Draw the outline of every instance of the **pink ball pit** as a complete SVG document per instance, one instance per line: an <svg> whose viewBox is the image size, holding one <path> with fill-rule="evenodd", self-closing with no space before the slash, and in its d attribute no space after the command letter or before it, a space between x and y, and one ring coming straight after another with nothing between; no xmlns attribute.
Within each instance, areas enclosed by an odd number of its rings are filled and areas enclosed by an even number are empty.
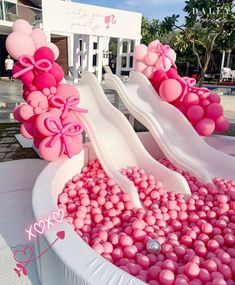
<svg viewBox="0 0 235 285"><path fill-rule="evenodd" d="M67 284L71 285L80 284L90 284L101 285L115 284L140 285L146 283L132 276L115 266L99 255L84 242L68 223L64 220L61 224L56 224L56 226L49 231L45 231L35 242L36 253L41 252L50 244L55 240L57 231L65 230L65 239L57 242L37 263L38 275L42 284L58 285ZM34 216L36 221L48 216L51 213L58 210L57 203L58 196L62 191L66 182L79 172L90 160L94 160L97 156L89 143L84 145L83 151L79 154L70 159L60 159L49 164L40 174L34 186L32 200ZM210 145L235 157L235 139L230 137L217 136L213 136L205 139ZM139 135L144 145L153 157L157 158L164 158L164 156L149 133L143 133Z"/></svg>

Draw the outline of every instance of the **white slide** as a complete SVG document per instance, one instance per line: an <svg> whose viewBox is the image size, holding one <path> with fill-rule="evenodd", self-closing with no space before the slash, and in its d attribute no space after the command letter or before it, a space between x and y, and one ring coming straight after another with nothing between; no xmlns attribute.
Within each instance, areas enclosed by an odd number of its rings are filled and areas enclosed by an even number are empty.
<svg viewBox="0 0 235 285"><path fill-rule="evenodd" d="M96 77L91 73L87 72L83 72L82 78L76 86L80 94L80 101L79 106L88 109L88 113L84 114L80 113L77 116L83 125L87 133L93 147L100 162L108 176L114 180L121 188L125 192L130 194L135 207L141 207L137 189L131 181L120 173L120 170L129 166L136 166L144 169L149 174L153 174L158 181L159 179L169 191L180 192L186 194L190 194L190 189L184 177L178 173L170 170L155 160L145 149L137 135L124 115L110 103L105 94Z"/></svg>
<svg viewBox="0 0 235 285"><path fill-rule="evenodd" d="M214 177L231 179L235 179L235 158L219 151L208 145L197 133L182 113L178 109L161 99L156 93L148 79L141 73L132 71L128 82L124 85L122 81L115 75L106 75L106 87L116 90L129 112L140 122L147 127L161 149L168 159L178 167L188 171L204 183L211 183Z"/></svg>

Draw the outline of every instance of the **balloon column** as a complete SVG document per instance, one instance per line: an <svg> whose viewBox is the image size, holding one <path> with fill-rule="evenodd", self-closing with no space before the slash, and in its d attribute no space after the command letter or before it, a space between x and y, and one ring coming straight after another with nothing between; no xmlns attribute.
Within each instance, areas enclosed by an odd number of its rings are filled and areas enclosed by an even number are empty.
<svg viewBox="0 0 235 285"><path fill-rule="evenodd" d="M42 30L38 29L33 30L29 23L20 19L13 24L13 32L7 37L6 46L8 52L13 58L17 60L13 68L13 77L21 80L23 84L23 97L27 103L17 106L14 110L14 118L21 123L21 133L24 137L33 139L35 147L37 147L42 158L51 161L55 160L63 155L70 157L80 152L82 148L82 134L83 128L76 116L75 112L80 112L84 113L88 111L77 107L80 97L78 91L73 85L62 83L64 77L64 73L62 69L55 61L59 55L59 49L52 43L47 43L45 34Z"/></svg>
<svg viewBox="0 0 235 285"><path fill-rule="evenodd" d="M220 103L220 96L216 94L212 94L209 89L196 87L196 80L188 77L182 77L177 73L177 69L175 64L176 54L173 49L171 49L169 45L163 45L157 39L148 45L148 47L142 44L136 46L134 51L135 63L135 70L144 74L150 81L153 87L162 99L177 107L185 116L189 121L201 137L202 136L210 136L214 131L223 132L228 128L229 124L228 120L224 115L223 107Z"/></svg>

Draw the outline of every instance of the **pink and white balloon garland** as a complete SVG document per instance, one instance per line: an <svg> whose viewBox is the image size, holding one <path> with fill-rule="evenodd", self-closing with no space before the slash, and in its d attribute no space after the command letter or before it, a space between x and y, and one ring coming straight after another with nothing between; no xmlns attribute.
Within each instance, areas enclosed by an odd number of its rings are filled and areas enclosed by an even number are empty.
<svg viewBox="0 0 235 285"><path fill-rule="evenodd" d="M153 87L162 99L178 108L186 117L201 137L202 136L210 136L214 131L223 132L229 128L229 120L224 116L224 112L219 95L215 94L211 94L207 88L199 88L195 86L196 81L192 78L185 77L181 78L177 72L175 62L176 58L176 54L173 49L171 49L169 45L162 45L158 40L156 40L151 42L148 46L141 44L135 47L134 53L135 63L135 70L144 74L150 81Z"/></svg>
<svg viewBox="0 0 235 285"><path fill-rule="evenodd" d="M24 137L33 139L35 147L37 147L42 158L51 161L55 160L64 155L71 157L80 152L83 146L82 141L82 134L83 128L76 116L75 112L87 113L87 110L77 107L80 99L79 91L73 85L61 83L64 77L64 73L62 69L55 61L59 54L59 50L54 44L46 42L46 35L41 29L35 29L34 32L28 22L20 19L15 22L13 26L13 32L7 37L6 46L9 54L14 58L18 60L13 67L13 74L14 78L19 78L23 84L23 94L26 104L21 104L14 109L14 118L21 123L21 133Z"/></svg>

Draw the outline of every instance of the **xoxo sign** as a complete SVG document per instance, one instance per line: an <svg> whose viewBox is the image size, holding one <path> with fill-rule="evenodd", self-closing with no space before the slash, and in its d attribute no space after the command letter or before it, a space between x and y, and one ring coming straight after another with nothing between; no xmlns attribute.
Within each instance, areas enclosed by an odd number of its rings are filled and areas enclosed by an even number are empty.
<svg viewBox="0 0 235 285"><path fill-rule="evenodd" d="M37 222L32 225L30 225L29 229L24 230L27 232L29 240L31 241L31 237L36 237L37 234L43 234L43 233L46 229L50 229L50 228L55 226L55 223L62 223L64 216L64 211L61 209L57 210L59 211L55 211L46 218L42 219L38 222Z"/></svg>

